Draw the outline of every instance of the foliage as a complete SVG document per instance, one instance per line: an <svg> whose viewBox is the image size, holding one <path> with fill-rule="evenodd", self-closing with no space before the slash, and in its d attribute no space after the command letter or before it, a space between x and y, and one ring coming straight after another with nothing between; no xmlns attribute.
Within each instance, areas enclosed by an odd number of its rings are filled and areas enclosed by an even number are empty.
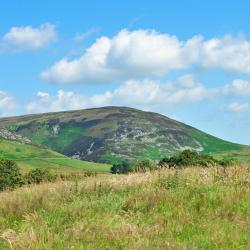
<svg viewBox="0 0 250 250"><path fill-rule="evenodd" d="M218 161L211 156L209 155L204 154L200 154L194 151L188 150L184 150L184 151L178 154L171 157L167 157L162 159L159 163L159 166L164 167L170 167L168 168L177 167L197 166L209 167L210 166L214 166L219 163L218 162Z"/></svg>
<svg viewBox="0 0 250 250"><path fill-rule="evenodd" d="M228 166L230 166L238 164L238 163L237 159L229 158L224 158L218 161L219 165L227 167Z"/></svg>
<svg viewBox="0 0 250 250"><path fill-rule="evenodd" d="M132 171L132 167L130 163L128 162L130 161L125 160L120 163L117 163L113 164L113 165L110 170L112 174L126 174Z"/></svg>
<svg viewBox="0 0 250 250"><path fill-rule="evenodd" d="M30 171L25 177L26 182L29 184L40 184L42 182L51 182L55 181L56 177L57 176L53 174L47 169L42 169L38 168Z"/></svg>
<svg viewBox="0 0 250 250"><path fill-rule="evenodd" d="M153 164L153 162L147 159L141 159L139 160L131 161L125 160L120 163L113 164L113 165L111 168L111 173L114 174L126 174L130 172L145 172L148 170L153 170L157 168L157 164Z"/></svg>
<svg viewBox="0 0 250 250"><path fill-rule="evenodd" d="M0 191L2 191L6 189L14 189L14 188L22 185L23 183L22 177L20 173L20 169L19 168L15 162L11 160L7 160L2 158L0 158Z"/></svg>
<svg viewBox="0 0 250 250"><path fill-rule="evenodd" d="M131 163L132 167L131 168L133 172L146 172L148 170L153 170L157 168L156 164L153 164L153 162L147 159L140 159L142 160L137 160Z"/></svg>

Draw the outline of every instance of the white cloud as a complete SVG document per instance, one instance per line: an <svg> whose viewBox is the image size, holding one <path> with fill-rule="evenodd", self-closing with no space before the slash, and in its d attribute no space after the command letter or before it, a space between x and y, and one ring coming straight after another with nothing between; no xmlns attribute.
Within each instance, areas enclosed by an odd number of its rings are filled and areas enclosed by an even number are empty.
<svg viewBox="0 0 250 250"><path fill-rule="evenodd" d="M208 89L201 84L197 82L193 79L191 75L186 75L179 78L173 82L161 83L150 80L136 81L138 80L131 80L127 82L119 88L113 92L113 99L122 102L123 99L128 103L150 105L148 104L157 105L163 105L165 104L170 105L177 104L190 103L204 100L205 99L212 98L216 92L214 89ZM185 77L188 81L184 82Z"/></svg>
<svg viewBox="0 0 250 250"><path fill-rule="evenodd" d="M54 25L47 23L46 24L42 24L40 27L34 28L30 26L13 27L4 35L0 41L0 52L12 52L32 50L36 50L41 48L45 46L51 42L56 40L57 36Z"/></svg>
<svg viewBox="0 0 250 250"><path fill-rule="evenodd" d="M249 41L242 37L226 36L222 38L214 38L208 41L204 41L202 45L200 54L201 66L208 68L222 69L246 74L250 74L250 41Z"/></svg>
<svg viewBox="0 0 250 250"><path fill-rule="evenodd" d="M0 91L0 115L5 115L9 112L15 109L16 105L16 103L13 97L6 93L7 92Z"/></svg>
<svg viewBox="0 0 250 250"><path fill-rule="evenodd" d="M250 81L238 79L236 79L230 84L228 84L221 88L221 90L222 94L226 95L237 96L246 96L250 95Z"/></svg>
<svg viewBox="0 0 250 250"><path fill-rule="evenodd" d="M248 111L250 110L250 106L249 103L239 103L235 102L228 105L228 110L235 112L241 112Z"/></svg>
<svg viewBox="0 0 250 250"><path fill-rule="evenodd" d="M37 98L35 99L27 105L27 109L28 113L43 112L67 110L87 108L106 106L127 106L139 108L144 110L155 109L169 109L178 105L195 103L207 100L214 100L215 98L219 98L225 101L228 96L240 97L250 95L249 86L250 88L250 83L244 80L238 79L222 87L215 87L209 88L195 79L190 73L179 77L173 81L162 82L148 79L138 80L130 80L125 82L115 89L98 94L92 95L85 95L70 91L68 92L61 90L55 95L51 95L45 92L37 92ZM228 105L227 109L233 111L244 111L248 109L248 104L243 104L239 102L236 102Z"/></svg>
<svg viewBox="0 0 250 250"><path fill-rule="evenodd" d="M101 94L92 95L84 95L73 92L66 92L61 90L54 96L48 93L40 92L37 93L37 98L28 104L26 108L28 113L43 112L67 110L114 105L125 106L131 106L143 109L150 109L147 107L159 106L164 105L168 106L197 102L214 97L217 92L215 89L208 89L201 84L195 81L191 75L185 75L172 82L163 83L145 79L141 81L135 80L131 80L126 82L116 89L112 91L107 91Z"/></svg>
<svg viewBox="0 0 250 250"><path fill-rule="evenodd" d="M73 83L89 84L123 82L132 79L141 79L161 76L166 74L172 70L179 70L193 66L192 65L207 69L219 69L237 72L245 74L250 74L250 42L242 37L237 37L227 36L220 38L213 38L209 40L205 40L202 36L195 36L183 42L175 36L158 33L153 30L141 30L129 31L124 29L111 38L105 36L98 39L78 58L73 59L63 58L46 70L41 73L41 77L46 80L51 82L68 84Z"/></svg>
<svg viewBox="0 0 250 250"><path fill-rule="evenodd" d="M52 112L57 111L71 110L85 108L86 104L84 96L81 95L73 92L66 92L62 90L59 90L55 96L52 96L47 93L39 92L37 94L37 98L31 102L26 106L26 111L29 113Z"/></svg>
<svg viewBox="0 0 250 250"><path fill-rule="evenodd" d="M38 97L49 97L49 93L44 92L40 92L40 90L37 94Z"/></svg>
<svg viewBox="0 0 250 250"><path fill-rule="evenodd" d="M99 38L91 47L89 47L81 57L71 60L64 58L56 63L50 68L41 73L42 78L50 82L67 83L80 83L84 84L99 83L107 83L123 81L135 78L146 78L152 76L157 76L162 75L173 69L181 69L196 61L198 56L196 48L202 38L195 37L185 42L179 41L175 36L171 36L167 34L161 34L154 31L146 30L139 30L131 32L127 30L122 30L117 35L112 38L104 37Z"/></svg>

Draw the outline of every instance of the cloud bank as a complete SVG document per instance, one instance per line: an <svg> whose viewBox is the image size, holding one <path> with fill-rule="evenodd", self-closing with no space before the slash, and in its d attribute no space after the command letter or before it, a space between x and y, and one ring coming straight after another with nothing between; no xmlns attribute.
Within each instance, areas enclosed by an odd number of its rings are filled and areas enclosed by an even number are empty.
<svg viewBox="0 0 250 250"><path fill-rule="evenodd" d="M216 98L239 98L243 96L250 96L250 91L246 92L250 87L250 82L245 80L236 79L232 83L219 87L209 88L197 81L191 74L180 76L174 81L161 82L148 79L140 80L129 80L112 91L107 91L100 94L90 95L86 95L70 91L59 90L55 95L51 95L48 93L38 92L36 98L26 106L27 113L30 113L67 110L114 105L125 106L131 106L143 109L149 109L146 107L170 107L180 105L212 100ZM233 103L227 110L234 111L240 111L244 108Z"/></svg>
<svg viewBox="0 0 250 250"><path fill-rule="evenodd" d="M131 31L124 29L114 36L110 38L105 36L98 38L80 57L72 59L63 58L46 70L41 73L41 77L49 82L67 84L75 83L86 84L92 84L111 83L127 81L131 79L141 79L166 75L170 71L184 69L194 66L205 69L218 69L250 75L250 42L243 37L225 36L221 38L214 38L206 40L201 36L195 36L183 42L175 36L159 33L153 30L139 30Z"/></svg>

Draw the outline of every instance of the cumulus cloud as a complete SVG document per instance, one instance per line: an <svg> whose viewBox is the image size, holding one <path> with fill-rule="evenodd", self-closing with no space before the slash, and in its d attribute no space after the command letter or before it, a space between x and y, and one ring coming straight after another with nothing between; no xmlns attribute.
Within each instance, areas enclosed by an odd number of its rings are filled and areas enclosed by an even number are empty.
<svg viewBox="0 0 250 250"><path fill-rule="evenodd" d="M104 37L99 38L91 47L89 47L81 57L71 60L64 58L57 62L50 68L41 73L42 78L50 82L65 83L80 83L84 84L93 83L111 83L136 78L146 78L152 76L157 76L162 75L173 69L181 69L196 61L198 56L196 48L202 38L195 37L185 42L179 41L177 37L166 34L161 34L151 30L139 30L131 32L127 30L122 30L117 35L112 38Z"/></svg>
<svg viewBox="0 0 250 250"><path fill-rule="evenodd" d="M58 111L71 110L85 108L86 104L84 96L80 95L80 94L69 91L70 92L66 92L62 90L59 90L56 95L52 96L48 93L43 92L39 92L37 93L37 97L32 102L28 103L26 107L26 111L29 113L37 113Z"/></svg>
<svg viewBox="0 0 250 250"><path fill-rule="evenodd" d="M56 40L57 36L57 34L55 30L55 26L53 24L45 23L47 24L43 24L39 27L35 28L28 26L12 27L0 40L0 52L15 52L20 51L35 50L40 49L45 46L51 42Z"/></svg>
<svg viewBox="0 0 250 250"><path fill-rule="evenodd" d="M200 55L200 61L202 67L209 68L222 69L237 72L246 74L250 74L250 41L249 41L242 37L226 36L222 38L214 38L207 41L203 41L201 48Z"/></svg>
<svg viewBox="0 0 250 250"><path fill-rule="evenodd" d="M194 78L190 75L185 75L172 82L159 82L147 79L141 80L129 80L113 91L107 91L103 93L94 95L84 95L73 92L67 92L60 90L57 94L52 96L48 93L40 92L37 93L37 98L35 99L27 105L27 112L30 113L42 112L57 111L77 109L95 107L115 105L124 106L131 106L143 109L150 109L147 107L152 107L164 105L168 106L197 102L204 100L213 98L218 92L214 89L209 89L200 83L196 82Z"/></svg>
<svg viewBox="0 0 250 250"><path fill-rule="evenodd" d="M249 111L250 110L250 106L249 103L241 103L235 102L228 105L228 110L231 111L236 112L240 112Z"/></svg>
<svg viewBox="0 0 250 250"><path fill-rule="evenodd" d="M213 68L237 72L245 74L250 74L250 42L242 37L227 36L220 38L213 38L209 40L205 40L202 36L195 36L183 42L175 36L159 33L153 30L141 30L129 31L124 29L112 38L104 36L96 40L80 57L72 59L64 58L60 60L46 70L41 73L41 77L49 82L69 84L72 83L91 84L96 83L111 83L125 81L132 79L141 79L164 75L173 70L178 70L194 66L209 69Z"/></svg>
<svg viewBox="0 0 250 250"><path fill-rule="evenodd" d="M8 112L12 111L16 107L16 103L14 98L10 95L5 92L1 91L0 92L0 113L1 115L5 115L9 113Z"/></svg>
<svg viewBox="0 0 250 250"><path fill-rule="evenodd" d="M111 99L113 103L120 103L126 105L130 103L134 105L168 105L188 103L196 102L211 98L218 92L214 89L208 89L203 85L195 81L191 75L187 75L179 78L173 82L162 83L146 79L141 81L137 80L132 80L128 81L117 89L110 93L108 97L109 102ZM99 95L99 98L103 98L103 95ZM183 79L187 79L186 83Z"/></svg>

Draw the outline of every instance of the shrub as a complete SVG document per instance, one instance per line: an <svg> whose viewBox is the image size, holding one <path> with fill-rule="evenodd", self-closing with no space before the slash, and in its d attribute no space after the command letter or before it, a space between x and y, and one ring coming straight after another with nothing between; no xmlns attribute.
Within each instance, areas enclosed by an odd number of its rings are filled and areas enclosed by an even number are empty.
<svg viewBox="0 0 250 250"><path fill-rule="evenodd" d="M231 158L224 158L218 161L219 165L220 165L224 167L231 166L236 164L239 162L235 159Z"/></svg>
<svg viewBox="0 0 250 250"><path fill-rule="evenodd" d="M23 185L23 181L22 176L20 173L20 169L19 168L15 162L11 160L7 160L2 158L0 158L0 191L2 191L6 189L13 189L19 186Z"/></svg>
<svg viewBox="0 0 250 250"><path fill-rule="evenodd" d="M152 170L157 168L157 166L156 165L152 163L152 161L145 159L140 159L142 160L137 160L131 163L131 168L133 172L146 172L148 170Z"/></svg>
<svg viewBox="0 0 250 250"><path fill-rule="evenodd" d="M211 156L209 155L204 154L200 154L194 151L188 150L184 150L184 151L175 156L163 158L159 163L159 166L162 167L170 167L168 168L174 167L174 168L178 167L197 166L202 166L206 167L213 166L219 163L218 162L218 161Z"/></svg>
<svg viewBox="0 0 250 250"><path fill-rule="evenodd" d="M25 177L26 182L29 184L38 184L42 182L47 182L45 181L51 182L55 181L56 177L56 175L52 174L49 170L45 169L41 169L37 168L38 169L31 170Z"/></svg>
<svg viewBox="0 0 250 250"><path fill-rule="evenodd" d="M126 160L122 161L121 163L117 163L112 166L110 170L112 174L126 174L132 171L132 167L130 163Z"/></svg>
<svg viewBox="0 0 250 250"><path fill-rule="evenodd" d="M152 161L145 159L139 159L141 160L130 161L130 162L126 160L121 162L122 163L114 164L111 168L111 173L116 174L126 174L130 172L145 172L148 170L152 170L157 168L158 166L154 164L153 163Z"/></svg>

